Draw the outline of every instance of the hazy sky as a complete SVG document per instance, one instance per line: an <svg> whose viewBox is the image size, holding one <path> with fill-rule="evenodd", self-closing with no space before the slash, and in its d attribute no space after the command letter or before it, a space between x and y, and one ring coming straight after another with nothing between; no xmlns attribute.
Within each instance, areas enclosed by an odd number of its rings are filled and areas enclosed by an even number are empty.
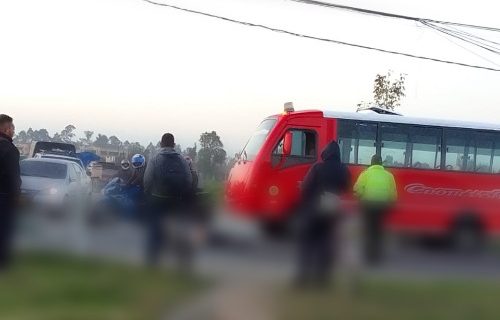
<svg viewBox="0 0 500 320"><path fill-rule="evenodd" d="M231 154L241 148L255 127L265 116L281 112L284 102L293 101L298 109L320 108L350 111L362 100L370 100L374 75L389 69L408 74L407 95L399 112L409 115L482 121L500 123L500 73L477 70L428 62L298 38L212 19L148 4L140 0L0 0L0 113L12 114L19 129L46 127L52 133L71 123L81 132L88 129L141 143L156 142L164 131L174 132L183 147L193 143L203 131L217 130ZM436 33L412 22L380 18L300 4L284 0L164 0L164 2L298 32L389 49L495 67ZM499 27L498 15L499 5L492 1L422 0L418 1L374 0L334 1L339 3L409 15ZM482 54L500 65L500 56ZM486 35L500 42L500 35Z"/></svg>

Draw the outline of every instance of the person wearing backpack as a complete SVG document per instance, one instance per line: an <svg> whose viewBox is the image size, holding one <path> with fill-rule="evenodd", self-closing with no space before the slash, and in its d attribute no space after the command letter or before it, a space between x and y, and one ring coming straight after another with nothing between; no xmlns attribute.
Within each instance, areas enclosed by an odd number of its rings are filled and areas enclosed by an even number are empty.
<svg viewBox="0 0 500 320"><path fill-rule="evenodd" d="M298 267L295 281L297 286L315 285L322 286L329 285L330 275L334 260L334 237L336 224L341 210L340 196L349 190L351 179L348 169L341 161L340 147L336 141L331 141L321 153L321 161L314 164L306 175L301 187L302 199L302 205L297 218L300 225L298 237L299 242L298 251Z"/></svg>
<svg viewBox="0 0 500 320"><path fill-rule="evenodd" d="M172 134L167 133L162 136L161 143L161 148L157 154L148 162L144 176L144 190L149 203L148 228L146 255L146 260L149 265L156 265L165 241L164 221L169 221L173 216L182 212L190 195L192 183L192 175L188 164L184 158L175 150L175 139Z"/></svg>

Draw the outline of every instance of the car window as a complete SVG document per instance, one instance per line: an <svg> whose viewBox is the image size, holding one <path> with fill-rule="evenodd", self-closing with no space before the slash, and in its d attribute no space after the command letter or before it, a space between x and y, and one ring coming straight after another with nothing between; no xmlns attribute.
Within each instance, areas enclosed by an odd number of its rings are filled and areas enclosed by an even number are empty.
<svg viewBox="0 0 500 320"><path fill-rule="evenodd" d="M81 169L79 165L75 164L73 164L73 166L75 170L78 182L79 181L81 181L82 177L83 174Z"/></svg>
<svg viewBox="0 0 500 320"><path fill-rule="evenodd" d="M74 164L75 171L76 171L78 175L81 175L82 174L80 166L76 164L76 165Z"/></svg>
<svg viewBox="0 0 500 320"><path fill-rule="evenodd" d="M68 167L68 171L69 177L72 181L78 181L80 180L78 176L74 166L73 165L69 165Z"/></svg>
<svg viewBox="0 0 500 320"><path fill-rule="evenodd" d="M67 173L67 165L60 163L56 163L41 161L37 161L23 160L20 164L21 176L28 176L45 178L56 179L66 179Z"/></svg>

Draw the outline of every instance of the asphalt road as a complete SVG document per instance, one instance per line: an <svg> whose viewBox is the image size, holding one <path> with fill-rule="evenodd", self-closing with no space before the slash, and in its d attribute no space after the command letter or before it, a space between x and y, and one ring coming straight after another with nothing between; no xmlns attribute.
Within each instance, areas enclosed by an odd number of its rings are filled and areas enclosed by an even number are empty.
<svg viewBox="0 0 500 320"><path fill-rule="evenodd" d="M196 270L203 274L222 279L229 278L253 277L268 279L289 279L293 273L294 257L294 242L289 240L275 241L264 237L254 223L237 219L230 215L221 213L211 226L209 240L199 245L196 257ZM118 220L110 223L97 226L90 226L81 214L74 213L56 217L36 214L29 214L22 216L18 224L16 244L19 249L41 249L67 252L135 263L142 263L145 234L144 229L138 224ZM480 253L466 254L458 253L446 248L432 249L413 244L402 244L397 241L391 241L387 249L386 260L380 267L364 270L369 273L378 276L437 278L457 277L466 278L500 278L500 252L492 246Z"/></svg>

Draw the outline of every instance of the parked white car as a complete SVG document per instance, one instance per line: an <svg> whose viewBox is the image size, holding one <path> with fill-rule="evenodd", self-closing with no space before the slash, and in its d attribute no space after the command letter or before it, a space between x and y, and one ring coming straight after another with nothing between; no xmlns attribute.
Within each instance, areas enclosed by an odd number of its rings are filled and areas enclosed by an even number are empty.
<svg viewBox="0 0 500 320"><path fill-rule="evenodd" d="M61 155L48 153L38 153L33 157L35 158L48 159L54 159L67 160L75 163L79 165L82 170L85 174L82 178L82 181L86 184L91 188L92 186L92 182L90 176L90 171L87 171L87 170L83 164L83 163L79 158Z"/></svg>
<svg viewBox="0 0 500 320"><path fill-rule="evenodd" d="M77 203L79 201L87 201L91 195L91 186L87 181L87 175L77 163L68 160L36 158L31 158L20 162L22 184L21 189L21 197L23 202L39 205L46 205L52 207L61 207Z"/></svg>

